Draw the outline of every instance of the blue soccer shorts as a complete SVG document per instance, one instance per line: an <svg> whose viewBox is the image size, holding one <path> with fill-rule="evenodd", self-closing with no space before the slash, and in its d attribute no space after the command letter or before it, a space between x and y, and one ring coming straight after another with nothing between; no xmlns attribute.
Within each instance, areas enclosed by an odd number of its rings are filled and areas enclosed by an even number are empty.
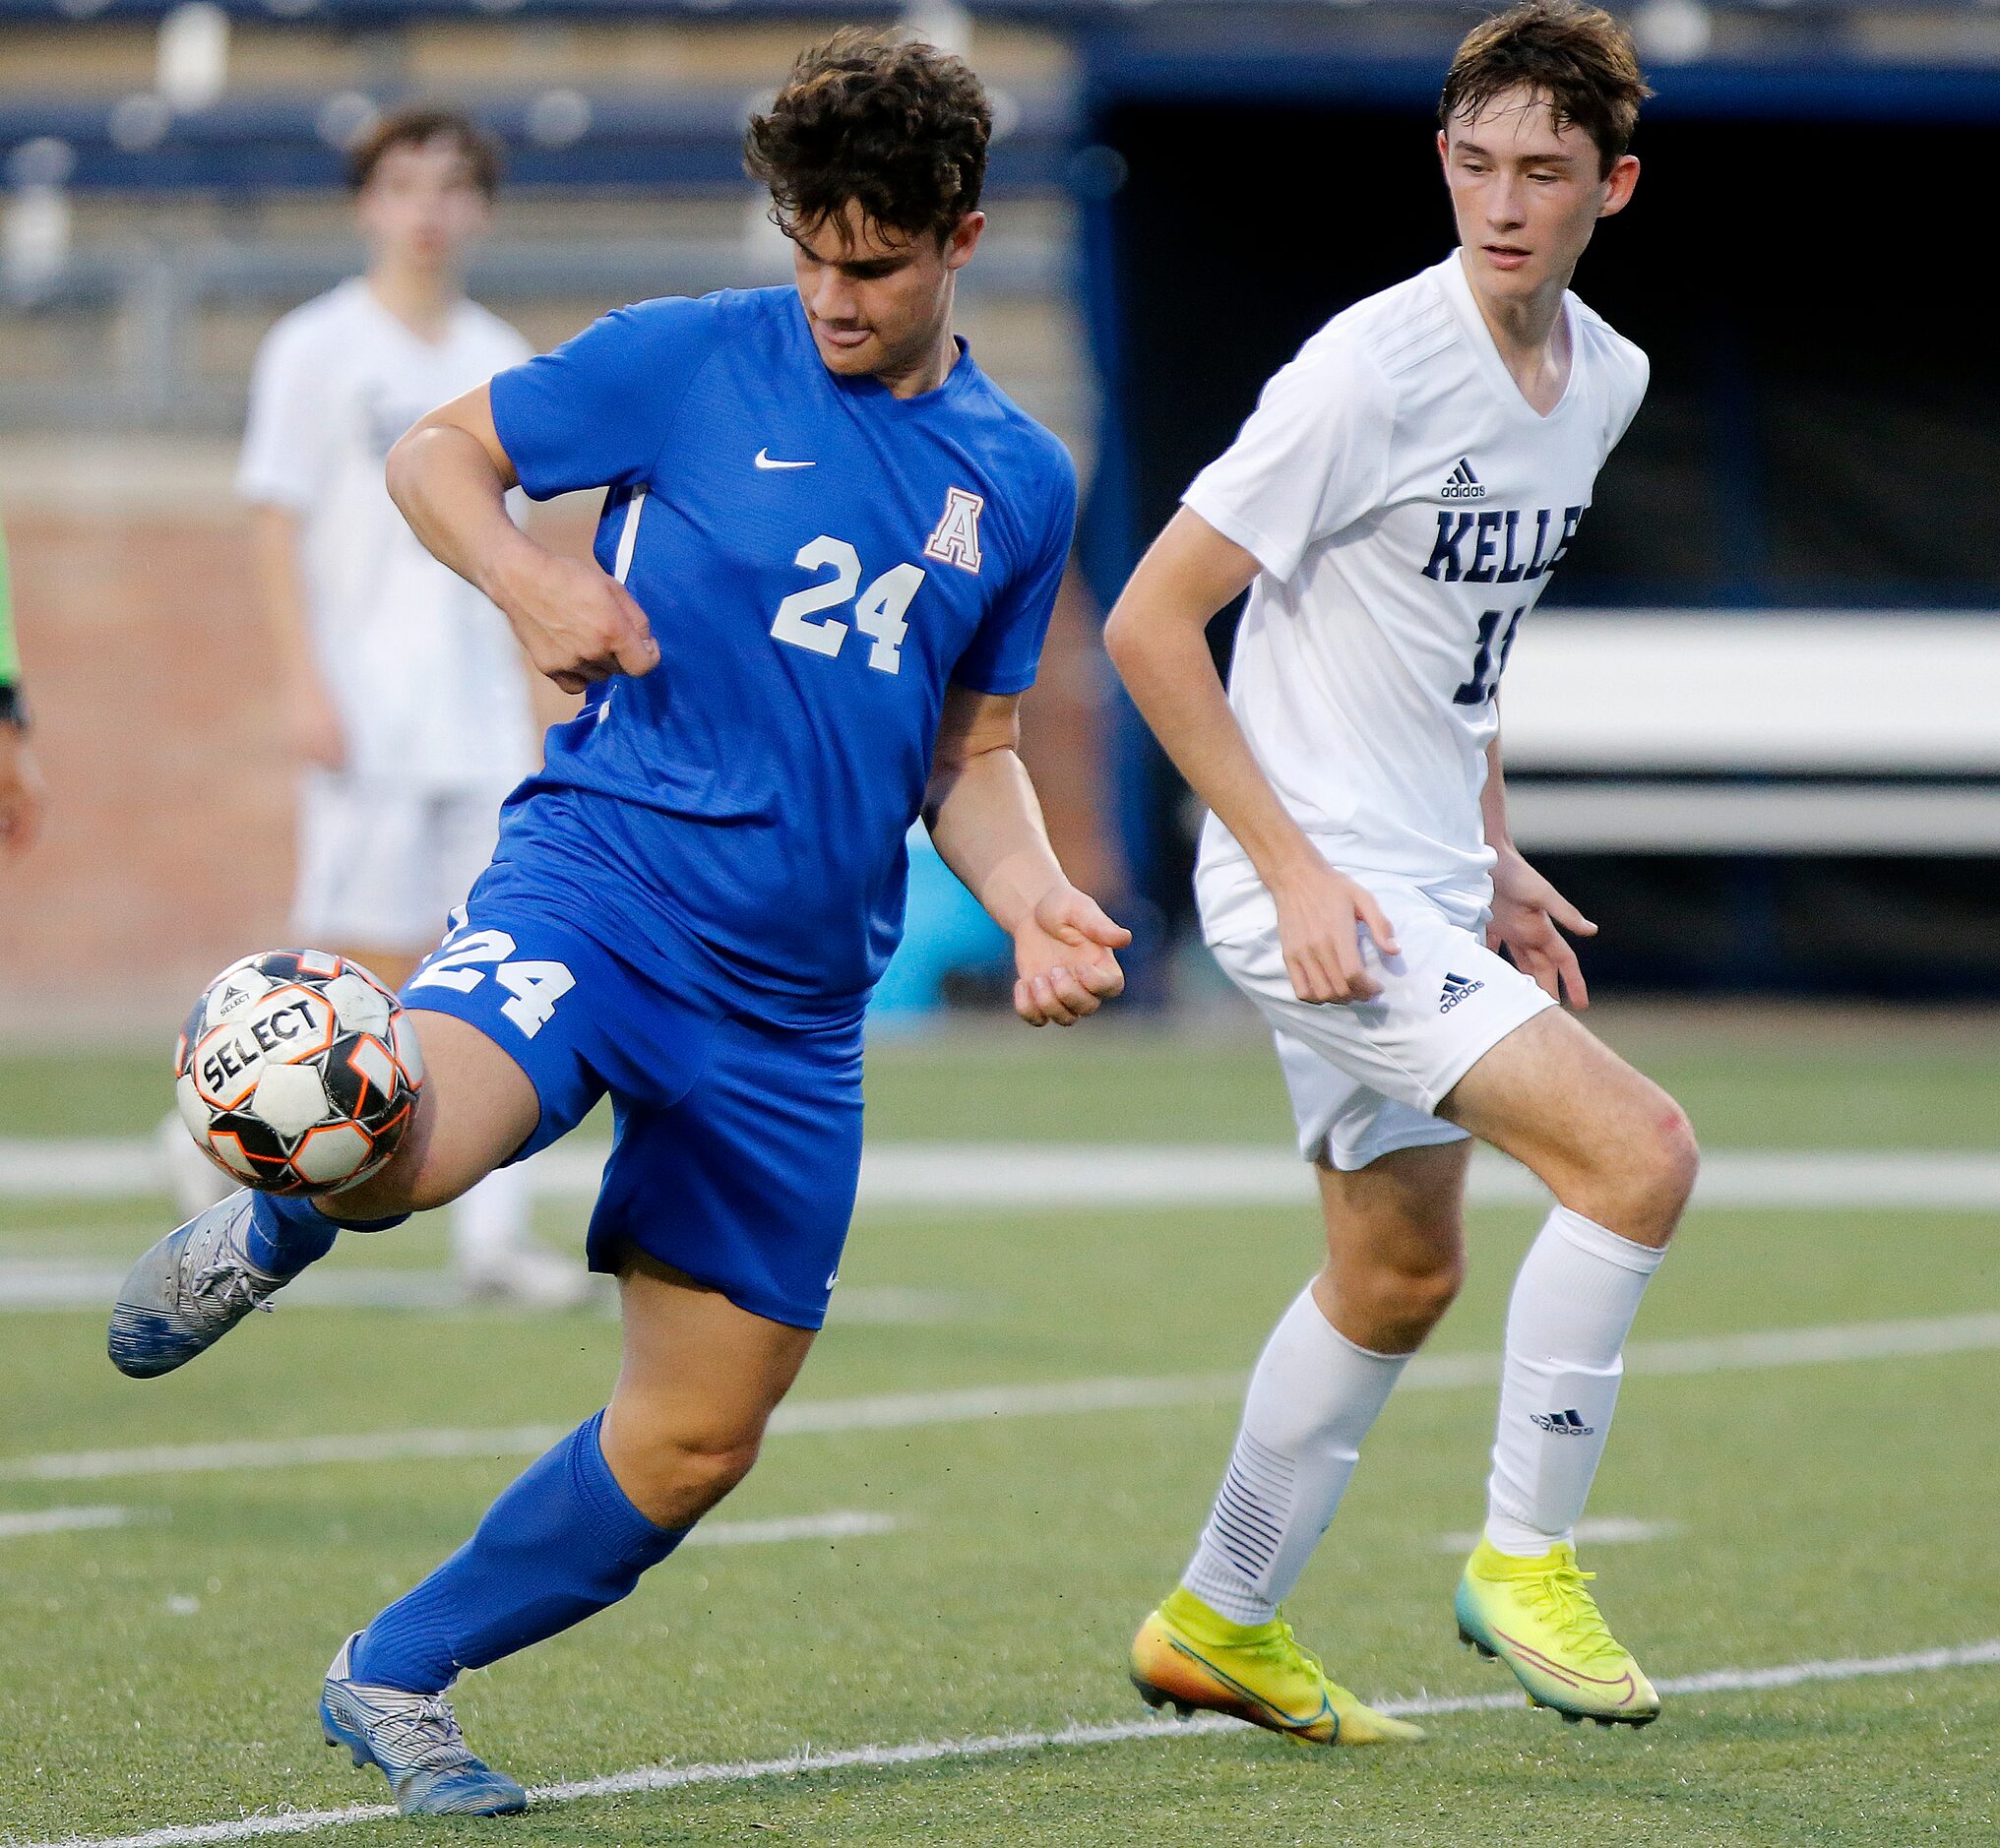
<svg viewBox="0 0 2000 1848"><path fill-rule="evenodd" d="M473 1025L512 1057L532 1082L541 1108L536 1130L512 1159L520 1160L568 1134L607 1092L614 1106L615 1139L589 1230L590 1267L615 1273L628 1243L767 1319L813 1329L823 1323L854 1202L862 1141L862 1014L858 1006L824 1018L774 1019L711 966L691 944L684 968L650 955L644 968L616 955L573 921L513 898L475 894L443 943L413 973L401 996L407 1009L448 1014Z"/></svg>

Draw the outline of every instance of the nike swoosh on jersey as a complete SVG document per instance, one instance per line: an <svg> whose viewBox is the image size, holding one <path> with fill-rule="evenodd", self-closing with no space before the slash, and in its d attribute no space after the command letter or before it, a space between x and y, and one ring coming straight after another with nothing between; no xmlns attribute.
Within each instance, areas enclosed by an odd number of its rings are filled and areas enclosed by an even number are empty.
<svg viewBox="0 0 2000 1848"><path fill-rule="evenodd" d="M761 470L769 470L806 468L817 464L812 461L787 461L769 458L768 449L761 448L754 459L755 466Z"/></svg>

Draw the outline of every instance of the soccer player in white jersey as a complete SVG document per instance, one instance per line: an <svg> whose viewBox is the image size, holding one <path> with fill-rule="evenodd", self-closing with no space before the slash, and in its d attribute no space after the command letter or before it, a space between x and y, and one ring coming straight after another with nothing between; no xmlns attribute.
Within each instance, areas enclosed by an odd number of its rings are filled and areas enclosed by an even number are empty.
<svg viewBox="0 0 2000 1848"><path fill-rule="evenodd" d="M519 332L466 296L461 274L469 249L486 225L499 174L493 143L459 111L420 105L384 116L350 153L349 177L368 269L280 320L258 353L237 486L253 510L255 552L292 745L302 762L292 928L301 944L353 956L394 988L406 980L492 856L501 800L539 762L526 665L502 616L484 597L423 550L384 488L384 462L394 441L427 412L531 356ZM455 1266L469 1291L552 1308L581 1301L591 1290L586 1272L530 1240L530 1191L520 1168L499 1170L452 1207ZM186 1211L194 1213L230 1191L170 1117L162 1133Z"/></svg>
<svg viewBox="0 0 2000 1848"><path fill-rule="evenodd" d="M1219 962L1270 1022L1326 1210L1328 1262L1280 1321L1258 1363L1223 1485L1182 1582L1138 1632L1131 1673L1150 1702L1220 1709L1306 1741L1359 1745L1422 1737L1333 1684L1279 1612L1335 1511L1363 1440L1405 1366L1453 1299L1462 1272L1462 1203L1471 1136L1525 1162L1557 1200L1512 1292L1486 1526L1457 1593L1461 1637L1510 1666L1533 1701L1573 1717L1645 1724L1659 1697L1601 1617L1575 1560L1574 1533L1612 1418L1625 1336L1693 1185L1697 1153L1684 1113L1556 1005L1588 1001L1569 934L1594 930L1521 855L1509 837L1495 691L1520 626L1585 520L1596 473L1640 406L1647 360L1567 290L1594 225L1630 201L1639 167L1627 149L1645 85L1623 29L1568 0L1530 0L1474 29L1457 52L1443 92L1438 145L1461 244L1437 266L1335 317L1268 386L1233 446L1198 477L1111 613L1106 643L1140 708L1210 811L1196 875L1203 930ZM1205 645L1209 620L1249 587L1226 699Z"/></svg>
<svg viewBox="0 0 2000 1848"><path fill-rule="evenodd" d="M10 569L4 531L0 531L0 858L26 852L38 832L43 800L41 777L27 739L28 708L20 686L20 662L13 632Z"/></svg>

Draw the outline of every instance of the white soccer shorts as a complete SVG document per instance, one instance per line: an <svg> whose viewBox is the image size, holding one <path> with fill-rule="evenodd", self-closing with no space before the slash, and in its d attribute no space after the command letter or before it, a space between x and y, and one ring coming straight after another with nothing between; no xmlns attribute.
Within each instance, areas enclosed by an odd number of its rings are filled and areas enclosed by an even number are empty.
<svg viewBox="0 0 2000 1848"><path fill-rule="evenodd" d="M1298 1000L1284 966L1273 904L1266 900L1258 929L1210 946L1217 959L1269 1022L1291 1096L1302 1157L1347 1171L1358 1169L1396 1149L1464 1140L1467 1132L1433 1114L1439 1101L1500 1039L1554 1003L1528 977L1484 945L1484 911L1408 886L1362 880L1393 924L1401 953L1387 959L1363 934L1363 957L1381 992L1367 1003L1310 1004Z"/></svg>
<svg viewBox="0 0 2000 1848"><path fill-rule="evenodd" d="M291 928L308 948L423 953L434 946L448 919L491 859L497 835L498 811L512 783L484 788L407 791L313 770L301 785L298 822L298 868Z"/></svg>

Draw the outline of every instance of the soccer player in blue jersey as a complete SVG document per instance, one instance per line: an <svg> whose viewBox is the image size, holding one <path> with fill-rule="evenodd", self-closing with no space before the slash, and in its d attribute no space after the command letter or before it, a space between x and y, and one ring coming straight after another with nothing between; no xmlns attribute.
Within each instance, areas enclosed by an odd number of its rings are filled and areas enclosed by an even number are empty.
<svg viewBox="0 0 2000 1848"><path fill-rule="evenodd" d="M428 1074L418 1120L385 1171L320 1204L244 1192L168 1237L134 1267L112 1321L112 1359L139 1376L182 1365L331 1246L338 1228L391 1225L563 1136L608 1091L617 1135L590 1231L591 1263L622 1286L624 1362L610 1402L508 1488L461 1551L341 1647L322 1694L326 1739L380 1766L407 1814L507 1814L525 1807L522 1787L469 1754L443 1696L455 1677L557 1632L625 1596L744 1475L825 1315L855 1193L861 1145L861 1011L902 928L906 830L920 811L945 858L1015 942L1017 1012L1031 1024L1072 1024L1120 990L1123 931L1062 875L1016 749L1018 697L1031 684L1071 541L1076 486L1067 454L987 381L950 328L956 273L975 254L990 111L971 71L934 48L846 32L802 58L747 146L795 252L796 287L645 302L428 415L391 454L390 488L424 544L503 608L537 668L588 700L506 808L498 852L454 931L407 983ZM503 496L517 481L534 496L608 487L594 564L547 553L508 519Z"/></svg>

